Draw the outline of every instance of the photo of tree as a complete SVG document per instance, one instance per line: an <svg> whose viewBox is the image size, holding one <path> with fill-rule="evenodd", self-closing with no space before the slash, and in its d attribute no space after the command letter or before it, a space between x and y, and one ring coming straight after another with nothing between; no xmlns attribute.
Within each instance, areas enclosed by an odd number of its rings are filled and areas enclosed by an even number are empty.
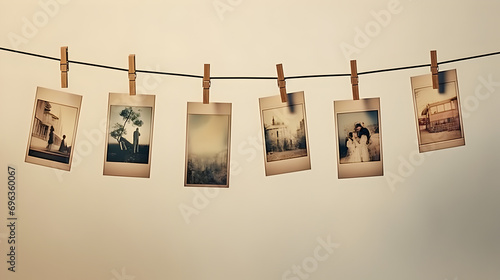
<svg viewBox="0 0 500 280"><path fill-rule="evenodd" d="M146 164L149 162L150 125L151 121L152 111L152 107L124 106L110 105L110 114L107 156L106 158L108 162L124 162Z"/></svg>

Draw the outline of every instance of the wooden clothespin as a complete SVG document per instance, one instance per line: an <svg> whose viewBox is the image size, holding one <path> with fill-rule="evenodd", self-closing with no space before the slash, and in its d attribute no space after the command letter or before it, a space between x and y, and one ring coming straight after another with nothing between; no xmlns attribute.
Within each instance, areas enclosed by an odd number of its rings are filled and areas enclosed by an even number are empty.
<svg viewBox="0 0 500 280"><path fill-rule="evenodd" d="M135 54L130 54L128 58L129 66L128 74L129 82L129 89L130 95L136 95L136 71L135 58Z"/></svg>
<svg viewBox="0 0 500 280"><path fill-rule="evenodd" d="M68 86L68 73L69 69L68 56L68 48L67 46L63 46L62 48L61 46L61 57L60 61L61 79L61 88L67 88Z"/></svg>
<svg viewBox="0 0 500 280"><path fill-rule="evenodd" d="M356 60L352 60L350 61L351 73L351 82L352 88L353 100L359 100L359 91L358 84L359 82L357 70L357 65Z"/></svg>
<svg viewBox="0 0 500 280"><path fill-rule="evenodd" d="M282 64L277 64L276 66L277 70L278 80L278 86L280 90L281 100L283 102L287 102L287 101L286 82L284 77L284 73Z"/></svg>
<svg viewBox="0 0 500 280"><path fill-rule="evenodd" d="M202 85L203 89L203 104L209 104L209 91L211 83L210 78L210 64L204 64L204 73Z"/></svg>
<svg viewBox="0 0 500 280"><path fill-rule="evenodd" d="M438 89L439 87L438 65L437 58L437 51L435 50L431 50L430 54L431 56L431 67L432 79L433 89Z"/></svg>

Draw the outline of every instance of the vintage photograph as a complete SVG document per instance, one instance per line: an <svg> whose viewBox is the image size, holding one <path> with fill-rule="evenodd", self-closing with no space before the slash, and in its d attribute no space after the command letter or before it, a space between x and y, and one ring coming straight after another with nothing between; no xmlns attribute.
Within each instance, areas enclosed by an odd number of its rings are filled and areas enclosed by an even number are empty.
<svg viewBox="0 0 500 280"><path fill-rule="evenodd" d="M262 128L264 147L265 170L267 175L273 175L310 169L310 163L305 109L304 92L288 93L288 102L282 103L280 96L272 96L259 99L261 114Z"/></svg>
<svg viewBox="0 0 500 280"><path fill-rule="evenodd" d="M293 158L307 156L307 146L305 134L304 113L303 104L287 106L286 107L264 110L262 111L264 127L265 145L267 157L266 159L268 162Z"/></svg>
<svg viewBox="0 0 500 280"><path fill-rule="evenodd" d="M460 101L458 93L458 83L456 70L443 71L439 73L439 89L433 89L431 74L423 75L411 78L418 138L419 148L420 152L424 152L465 145L460 106Z"/></svg>
<svg viewBox="0 0 500 280"><path fill-rule="evenodd" d="M335 121L337 136L338 173L339 178L348 178L372 176L379 176L383 175L382 153L380 119L380 103L379 98L369 98L371 99L354 100L334 101L334 107Z"/></svg>
<svg viewBox="0 0 500 280"><path fill-rule="evenodd" d="M80 109L82 97L81 96L49 89L38 87L36 94L33 116L25 161L28 162L69 171L70 170Z"/></svg>
<svg viewBox="0 0 500 280"><path fill-rule="evenodd" d="M231 117L231 103L212 103L208 104L188 102L187 106L186 151L185 182L185 186L214 187L229 187L230 153Z"/></svg>
<svg viewBox="0 0 500 280"><path fill-rule="evenodd" d="M149 177L153 123L154 107L155 95L138 95L118 94L110 93L109 97L108 118L106 145L104 168L104 175L108 175L138 177Z"/></svg>
<svg viewBox="0 0 500 280"><path fill-rule="evenodd" d="M110 105L110 130L108 137L107 162L123 162L147 164L149 161L150 124L152 115L152 107L126 106Z"/></svg>
<svg viewBox="0 0 500 280"><path fill-rule="evenodd" d="M337 116L338 128L338 136L340 164L357 163L361 162L378 161L380 160L380 140L379 133L378 110L371 110L371 111L344 113L339 113Z"/></svg>

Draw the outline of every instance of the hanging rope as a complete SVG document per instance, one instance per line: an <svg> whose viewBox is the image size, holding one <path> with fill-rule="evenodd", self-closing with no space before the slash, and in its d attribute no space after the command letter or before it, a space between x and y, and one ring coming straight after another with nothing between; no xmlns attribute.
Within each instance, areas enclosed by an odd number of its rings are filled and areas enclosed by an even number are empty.
<svg viewBox="0 0 500 280"><path fill-rule="evenodd" d="M426 67L430 67L430 64L422 64L420 65L408 66L383 69L361 72L357 75L365 75L386 72L398 71L419 68ZM226 80L267 80L276 79L276 77L243 76L223 76L217 77L211 77L211 79ZM151 74L175 76L195 78L203 79L203 76L199 75L188 74L145 70L136 70L137 73L144 73ZM437 64L440 65L481 58L498 55L500 55L500 52L493 52L489 53L454 59L440 62ZM330 74L308 75L295 76L285 77L285 80L298 79L332 77L349 77L351 73L347 73L343 74ZM77 64L94 67L127 72L129 69L86 62L68 60L69 63ZM43 55L0 47L0 50L30 56L51 60L60 61L60 58L47 56Z"/></svg>

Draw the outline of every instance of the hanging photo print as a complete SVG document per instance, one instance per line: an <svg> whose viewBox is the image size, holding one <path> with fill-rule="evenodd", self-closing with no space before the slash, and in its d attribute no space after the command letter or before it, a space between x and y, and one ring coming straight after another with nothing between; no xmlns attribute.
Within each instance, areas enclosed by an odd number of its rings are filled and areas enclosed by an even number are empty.
<svg viewBox="0 0 500 280"><path fill-rule="evenodd" d="M419 148L419 152L424 152L453 147L465 145L460 106L460 100L458 92L458 83L456 69L447 71L439 72L439 89L433 89L431 74L411 77L411 81L414 101L415 116Z"/></svg>
<svg viewBox="0 0 500 280"><path fill-rule="evenodd" d="M188 102L187 107L186 149L185 160L185 186L202 187L229 187L230 156L231 124L231 111L232 105L229 103L212 103L206 104L200 103Z"/></svg>
<svg viewBox="0 0 500 280"><path fill-rule="evenodd" d="M259 99L261 115L261 121L264 146L265 172L267 176L311 169L305 107L304 92L287 93L288 102L283 103L279 95L272 96Z"/></svg>
<svg viewBox="0 0 500 280"><path fill-rule="evenodd" d="M69 171L71 166L78 121L82 98L82 96L49 89L38 87L36 93L33 115L25 160L26 162Z"/></svg>
<svg viewBox="0 0 500 280"><path fill-rule="evenodd" d="M152 153L153 123L155 104L155 95L134 95L114 93L109 93L107 126L104 167L103 175L150 178L151 157Z"/></svg>
<svg viewBox="0 0 500 280"><path fill-rule="evenodd" d="M380 117L380 98L368 98L370 99L352 100L334 101L334 115L337 134L337 155L338 179L373 176L383 176L383 168Z"/></svg>

